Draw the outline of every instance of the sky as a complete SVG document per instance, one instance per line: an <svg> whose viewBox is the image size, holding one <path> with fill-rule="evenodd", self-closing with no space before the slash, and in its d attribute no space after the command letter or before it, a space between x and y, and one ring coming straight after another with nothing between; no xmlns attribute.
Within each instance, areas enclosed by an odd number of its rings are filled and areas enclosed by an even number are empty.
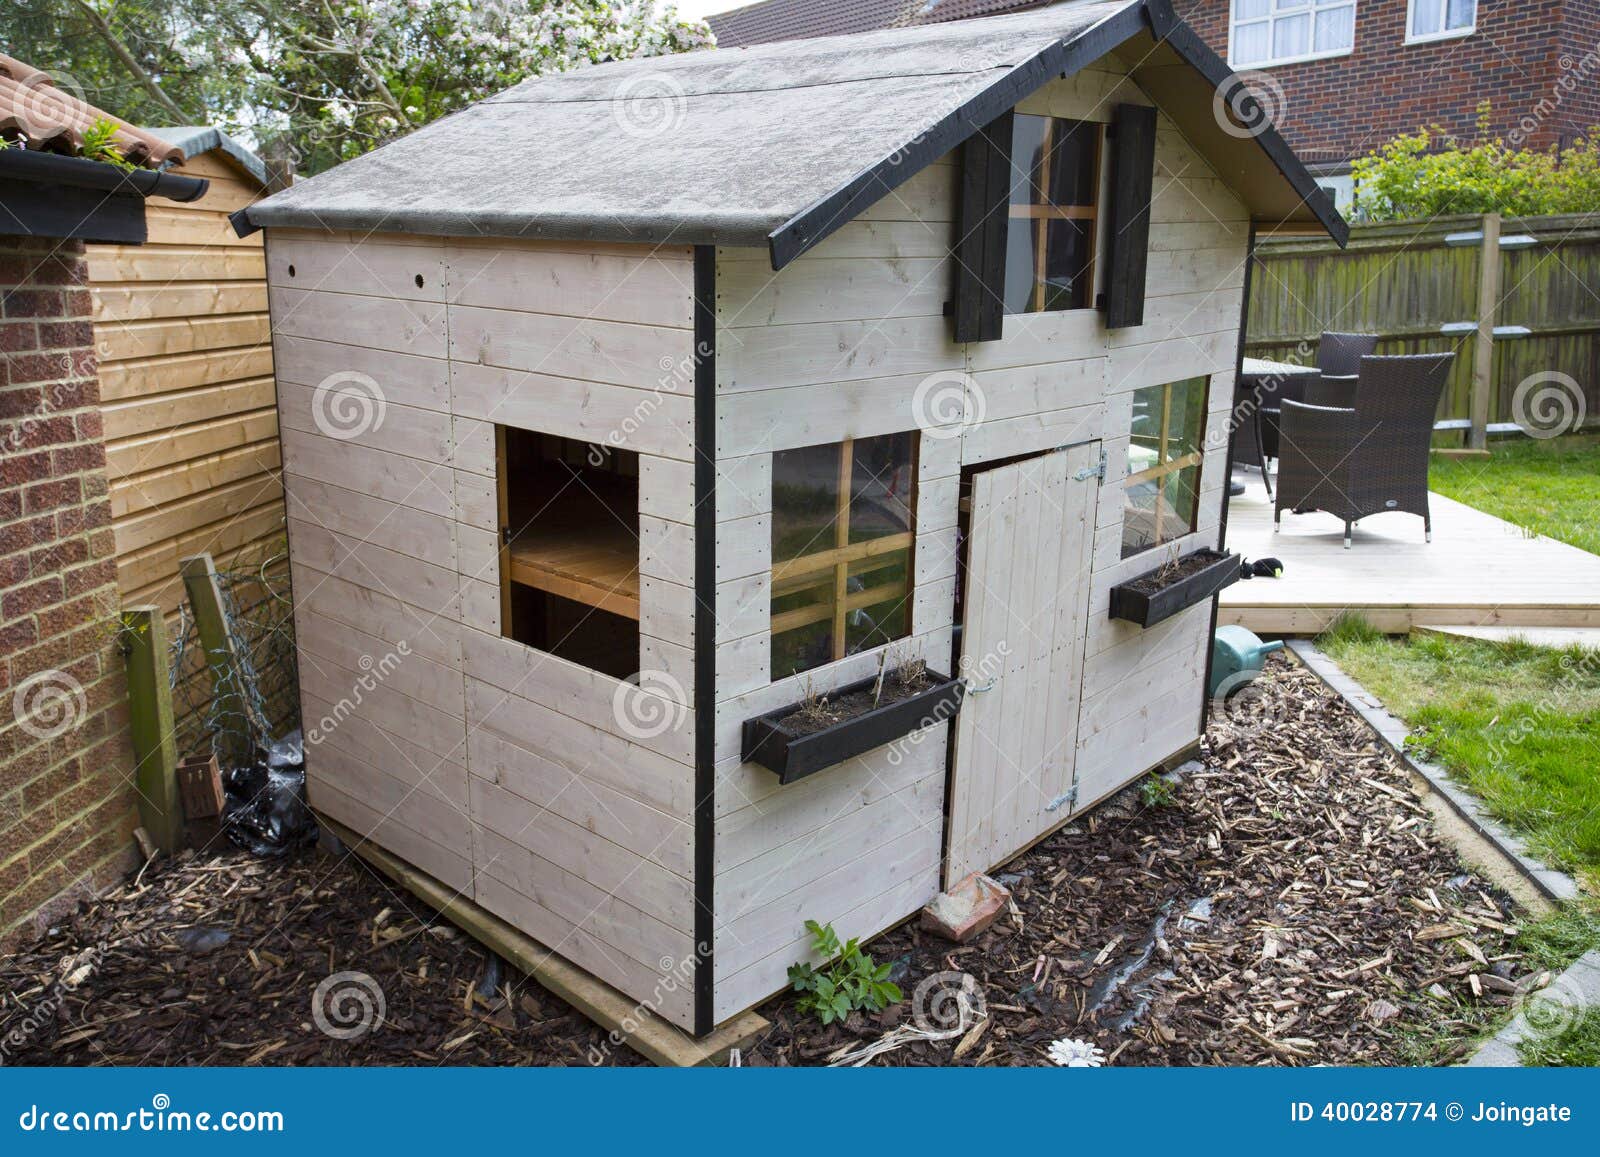
<svg viewBox="0 0 1600 1157"><path fill-rule="evenodd" d="M680 15L691 18L702 17L727 11L750 4L755 0L676 0L676 6ZM664 2L658 4L658 9L666 7Z"/></svg>

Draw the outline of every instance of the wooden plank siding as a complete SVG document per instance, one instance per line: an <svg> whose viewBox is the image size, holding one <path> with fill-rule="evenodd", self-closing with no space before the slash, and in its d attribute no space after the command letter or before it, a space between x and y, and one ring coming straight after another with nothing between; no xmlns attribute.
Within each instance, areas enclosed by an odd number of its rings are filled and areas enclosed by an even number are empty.
<svg viewBox="0 0 1600 1157"><path fill-rule="evenodd" d="M945 672L951 664L959 477L963 467L1099 439L1109 462L1096 506L1091 574L1058 578L1078 584L1087 608L1076 763L1081 811L1150 766L1179 752L1199 736L1207 607L1198 607L1150 632L1108 620L1110 586L1156 566L1153 554L1120 559L1122 496L1134 389L1211 373L1213 410L1231 397L1248 230L1247 212L1163 114L1159 117L1145 324L1109 332L1096 310L1006 316L1002 341L957 345L944 309L954 290L952 265L959 176L954 154L927 169L779 273L755 250L718 250L717 454L720 476L718 524L771 514L771 451L920 428L912 635L891 649ZM785 986L787 965L807 956L804 920L832 921L841 937L869 936L917 911L939 888L948 723L781 789L771 771L739 762L739 728L746 718L873 673L878 653L856 655L796 677L770 682L770 534L743 544L749 573L719 581L716 674L715 1017L720 1022ZM1070 79L1052 82L1018 106L1018 111L1109 122L1116 102L1151 103L1110 57ZM1182 552L1218 543L1226 438L1207 441L1199 526L1176 545ZM918 389L931 382L966 391L976 424L939 427L918 411Z"/></svg>
<svg viewBox="0 0 1600 1157"><path fill-rule="evenodd" d="M125 603L156 603L171 617L183 599L178 560L208 550L221 566L262 562L283 537L283 504L261 236L238 238L226 214L263 194L254 178L217 149L188 160L174 171L213 182L205 198L188 204L154 200L147 209L149 240L144 246L88 245L87 252L120 591Z"/></svg>
<svg viewBox="0 0 1600 1157"><path fill-rule="evenodd" d="M267 255L308 749L308 795L313 804L685 1029L693 1026L691 994L676 963L693 959L693 660L692 517L692 278L690 249L455 241L272 230ZM668 672L683 701L658 704L677 723L658 733L624 727L616 703L631 691L616 679L501 637L495 423L611 444L640 453L640 533L657 546L640 586L641 667ZM317 387L337 373L383 397L382 419L334 429ZM361 683L362 673L405 647L378 687Z"/></svg>

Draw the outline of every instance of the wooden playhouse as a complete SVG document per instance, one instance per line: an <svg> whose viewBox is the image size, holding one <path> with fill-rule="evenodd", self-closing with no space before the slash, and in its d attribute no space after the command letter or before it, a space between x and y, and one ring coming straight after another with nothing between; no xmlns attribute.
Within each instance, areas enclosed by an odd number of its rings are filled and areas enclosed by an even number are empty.
<svg viewBox="0 0 1600 1157"><path fill-rule="evenodd" d="M243 211L239 229L264 227L312 805L675 1024L699 1035L773 993L806 950L805 919L865 937L905 918L966 872L995 866L1146 771L1184 757L1198 741L1218 568L1183 562L1221 539L1228 422L1250 245L1258 231L1345 231L1329 203L1220 62L1162 1L1068 4L996 18L603 65L527 83Z"/></svg>

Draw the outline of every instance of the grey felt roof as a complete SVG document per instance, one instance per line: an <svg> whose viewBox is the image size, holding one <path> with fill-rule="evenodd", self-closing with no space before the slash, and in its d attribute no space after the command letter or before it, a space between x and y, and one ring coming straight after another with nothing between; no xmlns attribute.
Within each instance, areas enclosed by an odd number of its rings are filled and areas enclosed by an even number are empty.
<svg viewBox="0 0 1600 1157"><path fill-rule="evenodd" d="M192 158L213 150L220 150L241 166L262 184L267 183L267 168L262 159L226 133L214 126L174 126L170 127L146 128L142 131L158 135L183 151L186 158Z"/></svg>
<svg viewBox="0 0 1600 1157"><path fill-rule="evenodd" d="M832 230L1054 75L1077 69L1149 27L1148 0L1083 1L984 19L616 62L533 79L245 209L248 224L447 235L572 238L771 247L775 268Z"/></svg>

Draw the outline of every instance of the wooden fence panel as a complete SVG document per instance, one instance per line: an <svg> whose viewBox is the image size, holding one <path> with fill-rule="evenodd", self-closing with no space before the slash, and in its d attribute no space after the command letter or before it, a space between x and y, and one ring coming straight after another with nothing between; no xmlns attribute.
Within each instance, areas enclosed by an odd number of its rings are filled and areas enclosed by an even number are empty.
<svg viewBox="0 0 1600 1157"><path fill-rule="evenodd" d="M1246 325L1246 356L1301 362L1314 362L1321 331L1378 332L1380 354L1456 351L1457 357L1438 415L1441 420L1470 418L1475 332L1444 335L1442 325L1476 322L1480 245L1446 243L1447 236L1480 231L1483 218L1471 215L1352 227L1349 246L1342 251L1330 241L1261 240ZM1496 326L1527 326L1529 336L1495 338L1489 421L1514 421L1512 399L1518 384L1537 372L1568 374L1583 390L1591 423L1600 413L1600 310L1593 287L1600 284L1600 215L1595 214L1503 219L1501 237L1534 236L1531 248L1501 248Z"/></svg>

